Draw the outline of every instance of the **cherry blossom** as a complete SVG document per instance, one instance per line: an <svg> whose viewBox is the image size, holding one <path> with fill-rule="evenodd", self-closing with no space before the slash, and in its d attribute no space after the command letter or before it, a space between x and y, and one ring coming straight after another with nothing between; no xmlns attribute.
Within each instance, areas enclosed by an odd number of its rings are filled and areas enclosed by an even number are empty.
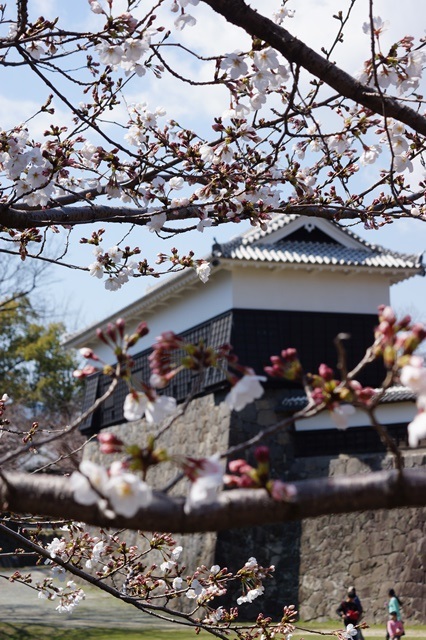
<svg viewBox="0 0 426 640"><path fill-rule="evenodd" d="M352 405L346 404L342 404L337 406L331 411L330 410L330 415L337 428L341 430L345 430L348 426L348 417L355 414L355 409Z"/></svg>
<svg viewBox="0 0 426 640"><path fill-rule="evenodd" d="M223 483L224 468L216 455L201 461L199 465L192 471L192 483L184 507L185 513L189 513L194 509L201 505L210 503L216 500L217 494Z"/></svg>
<svg viewBox="0 0 426 640"><path fill-rule="evenodd" d="M353 624L348 624L344 633L343 632L343 637L347 640L352 640L352 638L354 638L358 635L358 631L357 630Z"/></svg>
<svg viewBox="0 0 426 640"><path fill-rule="evenodd" d="M153 232L160 231L163 227L166 221L167 217L166 213L165 212L161 212L159 213L153 214L150 221L146 225L150 232Z"/></svg>
<svg viewBox="0 0 426 640"><path fill-rule="evenodd" d="M183 188L184 184L184 179L181 177L174 177L170 179L168 183L171 190L172 189L179 190Z"/></svg>
<svg viewBox="0 0 426 640"><path fill-rule="evenodd" d="M412 356L407 364L401 369L400 380L403 385L410 388L415 394L426 394L426 369L424 366L423 358L416 356Z"/></svg>
<svg viewBox="0 0 426 640"><path fill-rule="evenodd" d="M264 376L250 375L245 375L233 386L224 401L231 410L240 411L246 406L263 395L264 390L260 382L267 380Z"/></svg>
<svg viewBox="0 0 426 640"><path fill-rule="evenodd" d="M195 25L196 23L196 19L192 16L191 15L186 13L183 13L179 15L179 16L174 22L175 27L179 31L184 30L185 26L189 26L191 27Z"/></svg>
<svg viewBox="0 0 426 640"><path fill-rule="evenodd" d="M80 464L79 471L74 471L70 478L70 482L75 501L79 504L90 505L99 502L102 491L108 480L107 471L101 466L89 460L83 460Z"/></svg>
<svg viewBox="0 0 426 640"><path fill-rule="evenodd" d="M182 587L183 581L181 577L177 577L173 579L172 585L173 589L178 590L180 590Z"/></svg>
<svg viewBox="0 0 426 640"><path fill-rule="evenodd" d="M145 393L133 391L127 395L124 401L123 410L123 415L126 420L131 421L137 420L142 418L145 412L148 403L148 399Z"/></svg>
<svg viewBox="0 0 426 640"><path fill-rule="evenodd" d="M124 474L111 476L104 488L105 494L108 499L110 505L116 514L120 514L126 517L133 517L139 509L148 506L152 499L152 490L145 482L139 479L136 475L128 473L122 473Z"/></svg>
<svg viewBox="0 0 426 640"><path fill-rule="evenodd" d="M206 283L209 279L211 272L211 267L209 263L207 262L203 262L196 267L196 272L201 282Z"/></svg>
<svg viewBox="0 0 426 640"><path fill-rule="evenodd" d="M365 147L363 152L359 159L359 163L364 166L374 163L377 159L382 150L380 146L376 145L372 145L368 147Z"/></svg>
<svg viewBox="0 0 426 640"><path fill-rule="evenodd" d="M373 31L376 36L382 33L389 28L389 21L383 21L380 16L373 16ZM364 33L369 34L371 33L371 26L370 22L364 22L362 28Z"/></svg>
<svg viewBox="0 0 426 640"><path fill-rule="evenodd" d="M65 553L66 545L66 540L61 540L56 537L46 546L46 550L50 553L50 557L53 559L58 556L63 559L67 557Z"/></svg>
<svg viewBox="0 0 426 640"><path fill-rule="evenodd" d="M234 80L248 73L248 67L244 59L242 51L237 50L232 53L225 55L221 62L221 68L229 72L229 76Z"/></svg>
<svg viewBox="0 0 426 640"><path fill-rule="evenodd" d="M165 396L157 396L154 401L148 401L145 411L145 416L149 424L158 424L168 417L174 414L176 410L177 402L175 398L163 395Z"/></svg>
<svg viewBox="0 0 426 640"><path fill-rule="evenodd" d="M145 393L133 391L126 396L123 407L123 414L126 420L131 421L140 419L145 415L149 424L157 424L161 422L167 417L173 414L176 409L176 399L168 396L156 396L152 401L147 397Z"/></svg>
<svg viewBox="0 0 426 640"><path fill-rule="evenodd" d="M262 586L248 590L246 594L242 596L240 596L237 600L237 604L240 605L244 603L251 603L258 597L264 593L264 588L265 587Z"/></svg>

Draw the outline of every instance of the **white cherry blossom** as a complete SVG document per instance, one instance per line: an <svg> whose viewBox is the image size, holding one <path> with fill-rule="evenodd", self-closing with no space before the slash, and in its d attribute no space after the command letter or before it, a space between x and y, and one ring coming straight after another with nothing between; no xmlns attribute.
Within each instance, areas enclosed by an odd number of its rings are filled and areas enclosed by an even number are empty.
<svg viewBox="0 0 426 640"><path fill-rule="evenodd" d="M264 389L260 383L262 381L266 381L266 377L255 375L245 375L233 386L225 398L225 402L231 410L240 411L246 406L263 395Z"/></svg>
<svg viewBox="0 0 426 640"><path fill-rule="evenodd" d="M417 394L426 394L426 369L423 365L423 358L416 356L412 356L410 359L409 364L405 365L401 370L400 377L401 384L407 387Z"/></svg>
<svg viewBox="0 0 426 640"><path fill-rule="evenodd" d="M363 152L359 159L359 163L364 166L374 163L377 159L382 150L380 146L376 145L372 145L368 147L365 147Z"/></svg>
<svg viewBox="0 0 426 640"><path fill-rule="evenodd" d="M114 264L116 264L120 263L123 257L123 253L119 248L118 246L114 246L110 248L109 248L107 252L110 258Z"/></svg>
<svg viewBox="0 0 426 640"><path fill-rule="evenodd" d="M103 64L108 65L118 65L121 61L124 55L124 49L120 46L111 44L107 42L104 42L96 46L96 50L98 54L100 60Z"/></svg>
<svg viewBox="0 0 426 640"><path fill-rule="evenodd" d="M346 404L342 404L334 408L330 413L332 419L337 428L341 430L345 430L348 426L348 418L355 413L355 409L352 405Z"/></svg>
<svg viewBox="0 0 426 640"><path fill-rule="evenodd" d="M176 399L172 397L163 395L165 396L157 396L154 402L148 401L145 411L145 416L149 424L158 424L175 412L177 404Z"/></svg>
<svg viewBox="0 0 426 640"><path fill-rule="evenodd" d="M56 558L57 556L62 558L66 554L64 554L66 547L66 540L61 540L56 537L50 543L46 545L46 549L49 553L52 559Z"/></svg>
<svg viewBox="0 0 426 640"><path fill-rule="evenodd" d="M249 590L245 595L241 596L237 599L237 604L240 605L244 603L249 603L253 602L256 598L264 593L264 588L263 586L259 586L259 587L252 589Z"/></svg>
<svg viewBox="0 0 426 640"><path fill-rule="evenodd" d="M221 62L221 68L228 72L231 79L237 79L242 76L246 75L248 72L248 67L244 59L243 54L239 49L229 54L226 54Z"/></svg>
<svg viewBox="0 0 426 640"><path fill-rule="evenodd" d="M183 581L181 577L177 577L173 579L172 586L175 591L176 590L180 590L182 587Z"/></svg>
<svg viewBox="0 0 426 640"><path fill-rule="evenodd" d="M185 13L184 14L180 14L176 20L175 19L174 23L175 26L178 31L184 30L185 26L194 26L197 22L195 18L189 14Z"/></svg>
<svg viewBox="0 0 426 640"><path fill-rule="evenodd" d="M407 152L401 154L394 157L394 168L397 173L402 173L407 170L411 173L413 170L413 165L411 161L410 154Z"/></svg>
<svg viewBox="0 0 426 640"><path fill-rule="evenodd" d="M172 189L179 190L183 188L184 184L184 179L181 177L174 177L169 180L168 184L170 189Z"/></svg>
<svg viewBox="0 0 426 640"><path fill-rule="evenodd" d="M105 489L105 494L112 508L115 513L127 517L133 517L140 508L148 506L152 499L152 490L146 483L133 474L128 473L124 473L120 475L110 477Z"/></svg>
<svg viewBox="0 0 426 640"><path fill-rule="evenodd" d="M211 268L210 263L206 262L202 263L196 267L196 272L200 280L204 283L206 283L209 279L211 272ZM210 225L205 225L208 226Z"/></svg>
<svg viewBox="0 0 426 640"><path fill-rule="evenodd" d="M198 150L203 161L204 162L212 162L215 154L214 148L207 144L204 144L200 146Z"/></svg>
<svg viewBox="0 0 426 640"><path fill-rule="evenodd" d="M119 278L118 277L110 276L105 281L104 285L106 290L112 291L116 291L120 289L122 285Z"/></svg>
<svg viewBox="0 0 426 640"><path fill-rule="evenodd" d="M130 392L126 397L124 401L123 410L123 414L125 419L129 421L137 420L142 418L145 412L147 405L148 399L145 393L139 392Z"/></svg>
<svg viewBox="0 0 426 640"><path fill-rule="evenodd" d="M254 55L254 63L258 69L264 69L268 70L277 68L279 66L279 62L276 50L272 49L270 46L259 51L256 51Z"/></svg>
<svg viewBox="0 0 426 640"><path fill-rule="evenodd" d="M153 232L160 231L163 227L167 219L167 214L164 212L160 212L162 213L153 214L150 221L146 225L150 232Z"/></svg>
<svg viewBox="0 0 426 640"><path fill-rule="evenodd" d="M203 461L201 468L197 469L195 480L192 483L184 507L185 513L190 513L192 509L204 504L208 504L215 501L218 493L223 483L224 468L222 463L219 461L218 456L211 456Z"/></svg>
<svg viewBox="0 0 426 640"><path fill-rule="evenodd" d="M124 54L127 60L135 62L139 61L143 54L149 50L149 43L143 39L138 38L138 39L131 38L127 38L124 43Z"/></svg>
<svg viewBox="0 0 426 640"><path fill-rule="evenodd" d="M108 475L106 469L89 460L83 460L80 464L79 471L74 471L70 478L70 483L73 493L74 499L78 504L89 505L97 503L100 499L100 495L108 480Z"/></svg>
<svg viewBox="0 0 426 640"><path fill-rule="evenodd" d="M343 635L346 639L347 640L352 640L352 638L354 638L358 635L358 631L357 630L353 624L348 624L346 628L346 630Z"/></svg>

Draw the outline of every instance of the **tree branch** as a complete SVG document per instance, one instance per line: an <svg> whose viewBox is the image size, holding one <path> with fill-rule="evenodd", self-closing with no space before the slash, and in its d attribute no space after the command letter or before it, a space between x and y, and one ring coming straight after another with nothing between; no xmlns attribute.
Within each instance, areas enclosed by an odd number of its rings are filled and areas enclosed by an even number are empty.
<svg viewBox="0 0 426 640"><path fill-rule="evenodd" d="M183 509L184 497L175 498L156 492L149 507L139 510L135 516L127 519L118 515L111 520L97 507L78 504L74 501L67 478L6 472L0 477L0 504L3 510L19 513L30 513L75 520L102 527L124 527L128 529L186 533L212 531L290 521L319 516L368 510L426 506L426 470L406 469L401 472L393 470L346 477L325 478L295 482L296 496L291 502L276 502L262 489L235 489L220 493L216 502L204 505L186 514Z"/></svg>
<svg viewBox="0 0 426 640"><path fill-rule="evenodd" d="M251 36L262 39L282 54L287 60L300 66L332 88L340 94L382 116L392 117L407 125L420 134L426 135L426 117L402 103L398 99L388 95L380 95L375 88L366 86L306 45L282 27L276 24L271 20L252 9L242 0L202 0L216 12L222 15L229 22L243 29Z"/></svg>
<svg viewBox="0 0 426 640"><path fill-rule="evenodd" d="M126 223L144 226L151 220L151 215L160 212L161 208L154 210L132 207L118 207L111 205L97 205L87 206L70 206L47 209L25 211L5 205L0 206L0 224L5 227L22 230L34 227L44 228L53 225L69 225L69 226L107 222L112 223ZM389 207L381 204L365 210L341 206L328 206L312 204L298 204L296 205L283 203L280 207L276 209L276 213L294 214L320 218L331 221L340 220L359 220L363 215L370 217L381 217L385 212L388 217L412 217L405 213L389 211ZM181 221L198 218L200 217L200 209L196 206L190 206L166 210L168 220ZM415 196L411 199L415 201Z"/></svg>

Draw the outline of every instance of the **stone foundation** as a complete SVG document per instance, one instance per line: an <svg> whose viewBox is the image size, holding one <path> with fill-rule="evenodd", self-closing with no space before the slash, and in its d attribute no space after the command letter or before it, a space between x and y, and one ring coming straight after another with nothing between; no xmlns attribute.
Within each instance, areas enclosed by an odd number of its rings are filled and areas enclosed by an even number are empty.
<svg viewBox="0 0 426 640"><path fill-rule="evenodd" d="M350 585L355 585L365 611L364 621L384 623L387 616L386 609L388 588L393 588L403 601L403 617L411 622L426 622L426 509L398 509L393 510L320 517L301 522L228 531L217 534L174 536L184 548L183 560L190 570L201 564L218 564L237 571L252 554L262 564L276 566L275 579L266 583L263 601L259 598L254 605L240 606L240 618L251 617L260 610L276 618L280 617L284 605L295 604L304 620L336 619L335 611ZM282 392L269 390L267 395L238 414L231 414L222 402L223 394L211 395L194 400L183 417L179 418L161 442L170 454L202 456L223 450L256 434L259 430L282 418L274 411ZM273 476L288 479L348 475L392 467L391 456L370 454L355 456L294 458L291 433L279 432L270 443ZM143 420L109 428L129 442L145 442L144 434L152 432ZM177 469L168 463L149 471L147 481L160 488L176 475ZM405 467L425 466L426 453L417 451L404 453ZM102 457L98 453L96 444L88 444L85 455L99 461ZM171 492L182 494L187 490L181 481ZM236 593L225 604L234 606Z"/></svg>

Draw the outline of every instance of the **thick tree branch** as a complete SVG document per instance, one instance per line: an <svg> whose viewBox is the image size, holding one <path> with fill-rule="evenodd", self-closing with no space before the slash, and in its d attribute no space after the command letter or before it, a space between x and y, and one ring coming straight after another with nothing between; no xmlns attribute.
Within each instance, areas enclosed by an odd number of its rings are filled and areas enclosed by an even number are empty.
<svg viewBox="0 0 426 640"><path fill-rule="evenodd" d="M151 220L151 215L160 211L133 207L118 207L111 205L97 205L87 206L67 206L49 209L31 210L22 210L4 205L0 207L0 226L21 230L36 227L42 228L52 225L65 225L69 226L107 222L112 223L126 223L144 226ZM288 205L284 202L281 207L275 211L278 213L295 214L311 217L316 217L331 221L340 220L359 220L364 215L370 217L381 217L385 212L387 216L396 217L411 217L400 210L393 211L383 205L377 205L371 209L362 211L359 209L341 206L328 206L312 204ZM167 209L167 220L181 221L200 218L200 210L196 205L177 209Z"/></svg>
<svg viewBox="0 0 426 640"><path fill-rule="evenodd" d="M407 125L420 134L426 136L426 117L417 112L392 96L380 95L374 87L368 87L360 83L353 77L303 43L283 28L251 8L242 0L202 0L216 12L222 15L227 21L240 27L252 36L263 40L282 54L287 60L300 66L344 96L382 116L392 117Z"/></svg>
<svg viewBox="0 0 426 640"><path fill-rule="evenodd" d="M370 510L426 506L426 470L407 469L400 472L392 470L347 477L324 478L295 482L296 496L291 502L278 502L271 499L264 490L237 489L222 492L214 504L204 505L188 514L183 511L184 499L156 493L150 507L140 510L134 517L127 519L121 516L110 519L95 506L80 505L74 501L67 478L7 472L0 477L0 502L3 510L21 514L30 513L83 521L91 525L121 527L136 530L161 531L186 533L212 531L290 521L325 515Z"/></svg>

